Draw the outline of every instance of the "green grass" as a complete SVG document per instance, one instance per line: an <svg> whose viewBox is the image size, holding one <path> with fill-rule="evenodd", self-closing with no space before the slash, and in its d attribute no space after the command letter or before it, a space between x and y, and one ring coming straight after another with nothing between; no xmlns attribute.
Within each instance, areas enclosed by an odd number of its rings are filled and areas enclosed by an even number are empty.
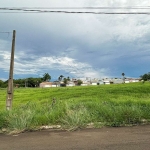
<svg viewBox="0 0 150 150"><path fill-rule="evenodd" d="M17 130L21 131L24 130L28 130L37 128L43 125L53 125L60 124L64 128L71 129L82 128L86 127L88 123L94 123L96 127L99 126L123 126L127 125L140 124L144 122L149 124L150 118L150 83L144 83L146 84L138 83L123 84L113 85L108 85L80 87L51 88L19 88L14 90L14 94L13 107L12 111L5 111L6 89L0 89L0 129L5 128L10 131Z"/></svg>

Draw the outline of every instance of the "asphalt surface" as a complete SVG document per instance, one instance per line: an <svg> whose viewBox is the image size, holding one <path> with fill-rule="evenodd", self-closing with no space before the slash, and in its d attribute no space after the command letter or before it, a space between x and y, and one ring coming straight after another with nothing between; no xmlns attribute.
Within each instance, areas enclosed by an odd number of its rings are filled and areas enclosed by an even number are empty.
<svg viewBox="0 0 150 150"><path fill-rule="evenodd" d="M150 125L146 125L144 126L124 127L110 128L94 129L90 129L80 130L72 132L64 131L49 131L51 130L36 132L32 132L24 133L17 135L4 135L0 134L0 150L150 150Z"/></svg>

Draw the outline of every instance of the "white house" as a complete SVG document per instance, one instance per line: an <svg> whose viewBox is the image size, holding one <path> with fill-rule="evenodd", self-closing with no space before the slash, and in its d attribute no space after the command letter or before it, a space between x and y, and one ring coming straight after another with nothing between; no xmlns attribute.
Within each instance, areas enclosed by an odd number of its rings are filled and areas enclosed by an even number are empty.
<svg viewBox="0 0 150 150"><path fill-rule="evenodd" d="M98 84L101 85L103 85L105 83L101 80L99 80Z"/></svg>
<svg viewBox="0 0 150 150"><path fill-rule="evenodd" d="M98 81L96 80L92 80L91 83L91 85L98 85Z"/></svg>
<svg viewBox="0 0 150 150"><path fill-rule="evenodd" d="M129 81L134 83L135 82L139 82L139 79L136 79L132 78L128 80L131 80Z"/></svg>
<svg viewBox="0 0 150 150"><path fill-rule="evenodd" d="M125 83L130 83L130 80L129 79L125 79Z"/></svg>
<svg viewBox="0 0 150 150"><path fill-rule="evenodd" d="M52 82L42 82L41 84L40 82L40 87L44 88L51 87L52 87Z"/></svg>
<svg viewBox="0 0 150 150"><path fill-rule="evenodd" d="M41 84L40 82L40 87L44 88L53 87L59 87L60 85L60 83L58 82L42 82Z"/></svg>
<svg viewBox="0 0 150 150"><path fill-rule="evenodd" d="M108 85L109 83L110 85L110 81L108 80L104 80L104 82L103 80L104 84Z"/></svg>
<svg viewBox="0 0 150 150"><path fill-rule="evenodd" d="M87 86L89 84L83 83L82 82L81 86Z"/></svg>
<svg viewBox="0 0 150 150"><path fill-rule="evenodd" d="M111 81L115 84L120 84L124 82L123 79L114 79Z"/></svg>
<svg viewBox="0 0 150 150"><path fill-rule="evenodd" d="M87 80L82 80L82 82L81 86L84 86L91 85L91 82Z"/></svg>
<svg viewBox="0 0 150 150"><path fill-rule="evenodd" d="M75 83L71 81L67 83L66 86L70 87L75 86Z"/></svg>

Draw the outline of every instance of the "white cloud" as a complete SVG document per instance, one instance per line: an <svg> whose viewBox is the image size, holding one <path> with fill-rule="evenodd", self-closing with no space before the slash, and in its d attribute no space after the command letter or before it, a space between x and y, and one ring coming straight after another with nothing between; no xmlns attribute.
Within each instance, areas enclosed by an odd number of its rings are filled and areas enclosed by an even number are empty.
<svg viewBox="0 0 150 150"><path fill-rule="evenodd" d="M42 74L44 73L43 70L61 70L73 75L74 76L81 77L86 77L87 75L93 77L97 77L101 75L103 76L106 73L105 70L95 71L97 70L92 69L92 66L86 63L82 63L77 61L74 59L67 57L54 57L56 56L48 57L43 57L37 58L35 55L36 59L34 59L31 61L18 59L16 59L20 57L16 56L15 69L14 73L17 74ZM34 56L27 56L29 57L25 59L30 59L30 57L33 58Z"/></svg>
<svg viewBox="0 0 150 150"><path fill-rule="evenodd" d="M70 75L78 77L85 77L89 76L94 78L95 77L106 76L106 73L108 73L108 69L103 69L99 70L97 69L93 69L91 65L87 63L83 63L76 60L72 58L65 56L66 57L60 56L55 57L57 56L38 57L35 55L27 55L27 53L20 51L15 54L15 55L14 74L18 75L36 74L43 74L45 69L45 71L50 70L61 70L69 73ZM1 64L0 63L0 68L4 70L5 72L9 72L10 56L10 52L3 52L2 54L0 50L0 55L2 60L3 60Z"/></svg>

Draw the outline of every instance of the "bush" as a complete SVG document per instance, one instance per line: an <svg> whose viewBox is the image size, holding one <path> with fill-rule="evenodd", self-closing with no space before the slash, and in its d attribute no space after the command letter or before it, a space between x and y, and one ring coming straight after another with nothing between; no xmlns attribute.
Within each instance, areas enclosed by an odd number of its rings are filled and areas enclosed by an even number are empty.
<svg viewBox="0 0 150 150"><path fill-rule="evenodd" d="M8 112L6 111L1 111L0 114L0 129L5 128L9 127L8 126L8 119L7 121L8 117Z"/></svg>

